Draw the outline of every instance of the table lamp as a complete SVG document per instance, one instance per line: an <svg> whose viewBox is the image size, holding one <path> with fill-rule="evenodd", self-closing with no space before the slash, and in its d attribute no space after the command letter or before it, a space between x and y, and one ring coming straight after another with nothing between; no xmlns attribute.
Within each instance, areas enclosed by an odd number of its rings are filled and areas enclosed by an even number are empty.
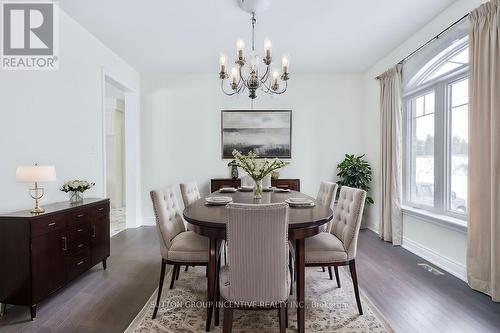
<svg viewBox="0 0 500 333"><path fill-rule="evenodd" d="M37 183L42 182L55 181L56 179L55 166L40 166L36 163L32 166L19 166L16 171L16 182L27 182L34 183L34 188L29 189L30 196L35 200L35 207L31 211L32 214L39 214L44 212L45 210L39 206L39 200L43 197L44 193L43 187L39 187Z"/></svg>

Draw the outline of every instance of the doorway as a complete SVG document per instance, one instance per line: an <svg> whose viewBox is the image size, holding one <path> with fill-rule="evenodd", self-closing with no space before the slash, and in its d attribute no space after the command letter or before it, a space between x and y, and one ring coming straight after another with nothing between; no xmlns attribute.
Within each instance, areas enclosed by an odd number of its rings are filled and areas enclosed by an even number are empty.
<svg viewBox="0 0 500 333"><path fill-rule="evenodd" d="M106 174L106 197L110 199L110 222L111 228L110 233L111 237L126 229L126 224L125 167L125 92L109 78L105 80L105 101L106 105L105 114Z"/></svg>

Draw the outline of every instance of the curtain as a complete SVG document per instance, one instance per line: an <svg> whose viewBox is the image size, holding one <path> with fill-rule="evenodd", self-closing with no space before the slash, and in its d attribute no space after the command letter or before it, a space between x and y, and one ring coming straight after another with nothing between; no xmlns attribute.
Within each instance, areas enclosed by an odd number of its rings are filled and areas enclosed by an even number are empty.
<svg viewBox="0 0 500 333"><path fill-rule="evenodd" d="M500 36L499 27L500 13L500 0L491 0L470 13L471 28L470 33L469 59L470 65L469 93L470 97L469 120L469 213L468 234L467 267L468 283L474 289L490 295L494 301L500 302Z"/></svg>
<svg viewBox="0 0 500 333"><path fill-rule="evenodd" d="M401 65L395 67L390 69L378 77L380 85L381 121L381 203L379 227L379 234L380 238L386 241L391 241L395 245L401 245L402 237L402 215L401 208L402 186L402 121L401 98Z"/></svg>

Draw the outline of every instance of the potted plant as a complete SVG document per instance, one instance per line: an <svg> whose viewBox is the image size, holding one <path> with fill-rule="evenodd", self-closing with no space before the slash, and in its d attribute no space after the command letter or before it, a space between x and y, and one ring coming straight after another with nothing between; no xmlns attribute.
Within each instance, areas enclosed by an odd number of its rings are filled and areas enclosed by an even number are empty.
<svg viewBox="0 0 500 333"><path fill-rule="evenodd" d="M353 155L346 154L345 158L342 162L337 165L338 172L337 175L339 177L338 186L347 186L355 188L359 188L369 192L370 188L370 184L372 179L372 173L370 164L364 159L364 155L357 156ZM367 195L365 203L368 204L372 204L374 203L373 199Z"/></svg>
<svg viewBox="0 0 500 333"><path fill-rule="evenodd" d="M93 187L95 183L84 180L71 180L73 181L68 181L63 184L59 189L63 192L69 193L69 202L74 203L83 202L83 193L87 190Z"/></svg>
<svg viewBox="0 0 500 333"><path fill-rule="evenodd" d="M239 177L238 170L238 165L234 159L228 163L228 167L231 167L231 178L233 179L237 179Z"/></svg>
<svg viewBox="0 0 500 333"><path fill-rule="evenodd" d="M257 160L256 152L251 151L246 155L244 155L240 152L236 150L233 151L234 160L239 168L240 167L247 172L250 177L254 180L254 199L258 199L262 198L262 179L272 172L281 168L289 164L289 163L276 158L272 160L265 159Z"/></svg>

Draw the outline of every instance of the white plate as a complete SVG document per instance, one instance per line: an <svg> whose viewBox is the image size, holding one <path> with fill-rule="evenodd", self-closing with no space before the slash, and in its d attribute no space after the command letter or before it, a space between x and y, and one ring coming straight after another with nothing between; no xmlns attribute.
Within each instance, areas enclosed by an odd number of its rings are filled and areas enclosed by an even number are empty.
<svg viewBox="0 0 500 333"><path fill-rule="evenodd" d="M291 192L290 191L290 189L284 188L276 188L275 187L274 192L281 193Z"/></svg>
<svg viewBox="0 0 500 333"><path fill-rule="evenodd" d="M216 197L209 197L205 198L206 204L213 205L225 205L233 201L231 197L220 197L214 196Z"/></svg>
<svg viewBox="0 0 500 333"><path fill-rule="evenodd" d="M233 187L223 187L218 191L221 193L233 193L237 191L237 189Z"/></svg>
<svg viewBox="0 0 500 333"><path fill-rule="evenodd" d="M253 191L253 187L251 186L242 186L237 189L240 191L245 192L249 192Z"/></svg>

